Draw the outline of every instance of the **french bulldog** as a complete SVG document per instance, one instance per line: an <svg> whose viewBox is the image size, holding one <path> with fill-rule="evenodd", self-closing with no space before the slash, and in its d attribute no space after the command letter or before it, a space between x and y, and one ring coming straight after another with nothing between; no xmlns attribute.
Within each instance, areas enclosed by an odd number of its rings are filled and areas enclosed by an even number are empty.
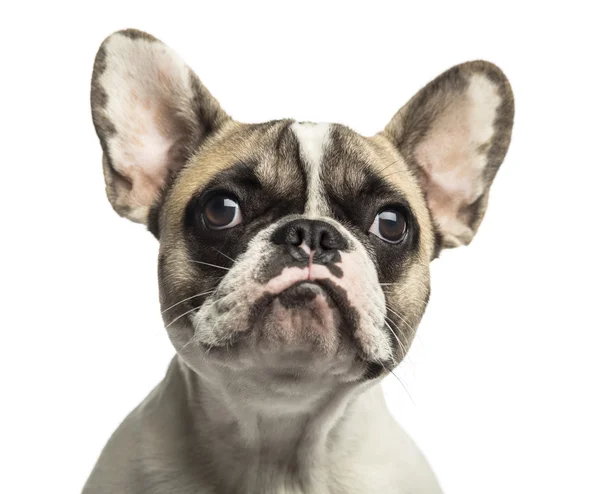
<svg viewBox="0 0 600 494"><path fill-rule="evenodd" d="M176 352L164 379L122 423L107 443L82 492L87 493L187 493L294 494L441 493L440 485L422 453L393 418L384 403L380 382L406 356L431 294L429 264L444 249L470 244L483 218L491 184L509 147L514 113L513 95L506 77L494 64L478 60L452 67L420 90L377 135L365 138L344 125L280 120L248 125L231 119L192 70L167 46L147 33L129 29L114 33L103 42L95 59L91 87L92 117L103 152L103 167L108 199L118 214L144 225L159 240L158 277L162 317Z"/></svg>

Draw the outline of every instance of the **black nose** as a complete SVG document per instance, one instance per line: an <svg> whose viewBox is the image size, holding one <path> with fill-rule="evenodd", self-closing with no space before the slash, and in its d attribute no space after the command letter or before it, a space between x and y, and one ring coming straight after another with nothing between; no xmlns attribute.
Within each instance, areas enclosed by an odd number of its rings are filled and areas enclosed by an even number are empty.
<svg viewBox="0 0 600 494"><path fill-rule="evenodd" d="M335 260L339 251L347 249L348 243L339 231L332 225L321 220L295 219L283 225L276 230L272 236L272 240L275 244L287 246L288 250L294 259L299 260L306 260L310 256L299 246L304 243L314 252L313 261L324 263L329 263Z"/></svg>

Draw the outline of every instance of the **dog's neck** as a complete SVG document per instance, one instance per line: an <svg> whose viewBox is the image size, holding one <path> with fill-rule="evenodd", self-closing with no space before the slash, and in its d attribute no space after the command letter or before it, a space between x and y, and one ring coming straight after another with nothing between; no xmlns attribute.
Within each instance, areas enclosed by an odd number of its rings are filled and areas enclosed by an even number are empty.
<svg viewBox="0 0 600 494"><path fill-rule="evenodd" d="M335 389L327 389L311 400L311 406L294 407L293 403L274 412L272 406L261 408L247 402L221 379L195 372L180 360L177 366L185 384L185 398L195 437L185 439L195 441L210 451L213 479L225 492L235 492L255 486L255 490L250 489L244 492L277 492L284 486L287 492L316 492L313 486L339 485L344 483L344 475L351 472L361 454L361 445L382 440L381 436L392 419L384 403L380 386L372 384L361 389L355 384L340 385Z"/></svg>

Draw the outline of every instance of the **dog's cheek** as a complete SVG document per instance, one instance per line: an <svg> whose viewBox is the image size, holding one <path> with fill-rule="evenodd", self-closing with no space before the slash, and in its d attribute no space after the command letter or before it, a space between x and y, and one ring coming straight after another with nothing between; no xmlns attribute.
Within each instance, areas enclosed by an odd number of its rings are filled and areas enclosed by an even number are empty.
<svg viewBox="0 0 600 494"><path fill-rule="evenodd" d="M218 285L214 294L210 295L200 310L191 317L196 334L197 341L206 346L221 346L232 342L236 337L250 329L257 304L266 292L266 286L260 281L264 260L272 258L274 248L267 240L271 229L267 229L256 236L254 240L249 243L248 248L237 260Z"/></svg>
<svg viewBox="0 0 600 494"><path fill-rule="evenodd" d="M167 236L161 240L157 269L161 310L164 326L173 344L177 350L190 343L194 336L194 327L191 320L190 315L201 307L215 289L219 281L219 273L204 272L200 274L195 265L191 265L186 246L181 237L175 238Z"/></svg>
<svg viewBox="0 0 600 494"><path fill-rule="evenodd" d="M412 263L407 266L401 277L391 284L384 287L387 309L386 317L391 328L398 338L396 354L396 361L401 361L406 355L416 334L417 328L423 316L429 300L430 290L430 280L429 263Z"/></svg>

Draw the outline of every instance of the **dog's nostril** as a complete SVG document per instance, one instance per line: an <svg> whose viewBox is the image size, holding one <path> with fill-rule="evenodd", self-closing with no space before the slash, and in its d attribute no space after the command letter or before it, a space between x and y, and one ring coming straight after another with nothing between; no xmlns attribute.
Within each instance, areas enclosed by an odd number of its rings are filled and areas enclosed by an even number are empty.
<svg viewBox="0 0 600 494"><path fill-rule="evenodd" d="M298 219L284 224L275 231L272 237L272 241L276 244L282 245L286 245L295 249L304 243L314 252L314 259L328 260L334 258L332 251L347 249L347 242L339 230L334 226L326 222L318 220ZM307 257L306 252L297 253ZM297 258L293 254L292 257Z"/></svg>
<svg viewBox="0 0 600 494"><path fill-rule="evenodd" d="M314 246L318 250L345 250L348 246L347 241L339 231L339 230L332 225L324 222L319 222L315 226L314 237L316 241Z"/></svg>
<svg viewBox="0 0 600 494"><path fill-rule="evenodd" d="M338 244L327 231L323 231L321 235L320 239L318 243L321 247L323 249L329 250L338 249Z"/></svg>
<svg viewBox="0 0 600 494"><path fill-rule="evenodd" d="M285 243L286 243L293 246L297 246L301 245L304 240L304 236L302 230L298 228L293 228L289 230L289 235L288 235Z"/></svg>

